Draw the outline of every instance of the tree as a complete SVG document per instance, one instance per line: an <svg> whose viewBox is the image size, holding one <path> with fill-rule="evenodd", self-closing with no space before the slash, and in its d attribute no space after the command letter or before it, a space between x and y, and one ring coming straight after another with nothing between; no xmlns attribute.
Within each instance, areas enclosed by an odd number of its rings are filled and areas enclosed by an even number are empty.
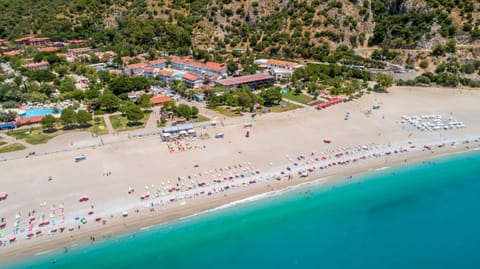
<svg viewBox="0 0 480 269"><path fill-rule="evenodd" d="M282 97L281 93L280 92L280 88L278 87L272 87L262 90L261 94L259 95L263 98L265 106L272 106L277 104L281 101Z"/></svg>
<svg viewBox="0 0 480 269"><path fill-rule="evenodd" d="M234 74L238 69L238 67L237 63L234 63L236 62L229 60L231 61L228 61L227 65L227 69L230 74Z"/></svg>
<svg viewBox="0 0 480 269"><path fill-rule="evenodd" d="M126 109L125 114L128 120L132 122L137 122L142 119L143 119L144 115L143 111L136 105L134 104L130 104Z"/></svg>
<svg viewBox="0 0 480 269"><path fill-rule="evenodd" d="M378 73L376 79L377 84L375 86L376 89L383 89L385 90L393 85L393 78L390 76L386 74Z"/></svg>
<svg viewBox="0 0 480 269"><path fill-rule="evenodd" d="M92 120L92 117L90 113L85 110L79 110L77 113L77 123L80 125L85 126L88 122Z"/></svg>
<svg viewBox="0 0 480 269"><path fill-rule="evenodd" d="M196 106L192 106L191 109L191 117L196 118L198 117L199 111L197 107Z"/></svg>
<svg viewBox="0 0 480 269"><path fill-rule="evenodd" d="M139 98L137 102L138 102L138 106L141 108L147 109L152 107L153 105L153 104L150 100L150 96L147 94L142 94Z"/></svg>
<svg viewBox="0 0 480 269"><path fill-rule="evenodd" d="M13 111L10 111L6 112L0 112L0 122L9 122L14 121L17 116L17 113Z"/></svg>
<svg viewBox="0 0 480 269"><path fill-rule="evenodd" d="M120 101L120 100L118 97L111 93L106 93L98 97L98 103L100 106L102 108L109 112L112 112L119 107Z"/></svg>
<svg viewBox="0 0 480 269"><path fill-rule="evenodd" d="M56 118L52 115L47 115L43 117L41 123L43 129L46 130L50 130L54 128L56 122Z"/></svg>
<svg viewBox="0 0 480 269"><path fill-rule="evenodd" d="M239 93L237 101L239 106L240 105L243 108L247 108L252 106L253 104L253 102L251 96L245 91L243 91Z"/></svg>
<svg viewBox="0 0 480 269"><path fill-rule="evenodd" d="M67 127L69 127L76 123L77 119L77 115L73 109L63 109L60 118L61 123Z"/></svg>
<svg viewBox="0 0 480 269"><path fill-rule="evenodd" d="M437 44L432 47L432 55L437 56L443 56L445 53L445 47L441 44Z"/></svg>
<svg viewBox="0 0 480 269"><path fill-rule="evenodd" d="M456 46L457 44L455 39L449 39L446 44L446 48L445 48L447 52L451 53L455 53L457 49Z"/></svg>
<svg viewBox="0 0 480 269"><path fill-rule="evenodd" d="M66 77L68 78L65 78L61 81L59 89L61 93L70 92L74 90L75 90L75 86L74 81L70 78Z"/></svg>
<svg viewBox="0 0 480 269"><path fill-rule="evenodd" d="M181 116L186 118L190 118L191 112L191 110L189 106L185 104L180 104L179 106L178 104L177 113Z"/></svg>

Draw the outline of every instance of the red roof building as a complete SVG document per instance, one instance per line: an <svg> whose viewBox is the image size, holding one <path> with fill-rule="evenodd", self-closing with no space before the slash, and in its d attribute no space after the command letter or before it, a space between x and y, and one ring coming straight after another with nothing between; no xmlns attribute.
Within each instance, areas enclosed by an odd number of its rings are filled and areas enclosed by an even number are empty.
<svg viewBox="0 0 480 269"><path fill-rule="evenodd" d="M50 64L46 61L40 61L42 62L34 63L33 63L22 65L22 67L31 70L44 70L49 68L50 66Z"/></svg>
<svg viewBox="0 0 480 269"><path fill-rule="evenodd" d="M186 71L197 74L215 75L220 76L227 76L227 65L213 62L208 62L204 63L196 61L189 59L184 59L176 57L172 57L170 60L171 64L171 68L178 70Z"/></svg>
<svg viewBox="0 0 480 269"><path fill-rule="evenodd" d="M183 76L183 80L185 83L187 88L193 89L201 87L203 84L204 79L196 75L189 73L184 73Z"/></svg>
<svg viewBox="0 0 480 269"><path fill-rule="evenodd" d="M35 117L21 118L17 118L16 121L16 125L18 126L30 124L40 123L43 118L43 116L33 116Z"/></svg>
<svg viewBox="0 0 480 269"><path fill-rule="evenodd" d="M258 89L264 87L272 86L274 82L274 77L268 74L255 74L253 75L249 75L224 79L215 81L215 84L226 87L228 89L240 88L241 86L246 85L251 88Z"/></svg>
<svg viewBox="0 0 480 269"><path fill-rule="evenodd" d="M156 106L162 106L167 102L173 101L172 100L172 98L168 96L162 95L158 94L160 95L156 95L150 98L150 101Z"/></svg>
<svg viewBox="0 0 480 269"><path fill-rule="evenodd" d="M71 57L76 57L85 54L87 54L93 51L93 49L89 47L83 47L81 48L68 49L67 51L67 55Z"/></svg>
<svg viewBox="0 0 480 269"><path fill-rule="evenodd" d="M46 47L42 48L39 48L38 51L41 52L55 52L59 51L59 48L55 47Z"/></svg>
<svg viewBox="0 0 480 269"><path fill-rule="evenodd" d="M51 42L49 38L43 37L39 37L27 36L27 37L16 39L15 42L18 45L37 46L37 47L44 46L45 46Z"/></svg>
<svg viewBox="0 0 480 269"><path fill-rule="evenodd" d="M10 56L17 56L22 54L25 52L22 50L12 50L14 51L3 52L3 55Z"/></svg>

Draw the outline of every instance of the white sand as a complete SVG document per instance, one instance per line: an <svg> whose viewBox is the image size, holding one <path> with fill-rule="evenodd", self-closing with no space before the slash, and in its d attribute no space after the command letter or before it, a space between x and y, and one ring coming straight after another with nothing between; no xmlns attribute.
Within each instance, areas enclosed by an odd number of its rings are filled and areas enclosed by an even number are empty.
<svg viewBox="0 0 480 269"><path fill-rule="evenodd" d="M313 150L318 158L321 152L373 143L380 145L405 146L411 141L420 147L426 144L438 144L444 141L472 139L480 137L479 104L480 92L473 90L398 87L385 94L373 93L353 102L337 105L324 110L302 109L285 113L258 116L250 130L250 138L246 138L243 123L250 118L230 118L224 121L225 126L207 130L212 137L217 131L225 133L225 139L200 140L190 143L198 148L182 152L169 153L166 144L161 142L157 135L138 139L128 139L127 133L116 137L93 138L83 134L59 137L47 144L34 147L28 150L37 152L37 157L23 158L25 151L0 155L0 165L1 177L0 192L8 192L9 198L0 202L0 217L7 217L7 227L3 230L7 239L12 232L16 213L21 213L23 222L20 227L25 228L29 210L35 209L37 218L43 213L48 216L52 204L65 206L65 227L75 229L54 236L46 235L52 226L48 226L42 230L45 235L27 240L24 232L17 236L17 242L0 247L0 261L17 258L54 248L63 248L77 242L88 241L91 235L99 238L125 232L129 230L183 217L253 195L297 184L320 177L339 178L377 168L429 157L454 151L461 151L479 144L460 144L455 147L434 148L435 154L417 149L413 152L366 160L347 166L340 166L316 173L308 178L278 181L261 179L270 171L278 173L288 165L293 166L286 157L294 158L301 154L309 155ZM205 191L226 185L213 186L210 170L218 170L214 174L245 173L241 170L247 166L251 169L260 169L262 174L255 176L259 183L208 196L204 195L186 201L183 206L181 202L155 207L155 212L150 212L144 205L158 200L141 201L139 196L147 191L143 187L148 186L153 197L152 183L156 188L178 183L177 177L186 177L180 182L190 186L189 174L195 180L206 180L210 184ZM467 125L464 129L430 132L418 132L411 125L399 123L401 115L439 114L447 117L451 113L453 117ZM75 216L87 217L89 222L78 230L78 222L73 221ZM74 157L81 154L87 155L87 160L75 164ZM92 220L97 215L108 221L105 226ZM78 198L85 193L91 198L87 202L79 203ZM220 168L242 164L242 168L235 168L220 172ZM94 148L85 146L99 144L101 138L106 145ZM330 144L322 143L325 136L335 140ZM94 205L94 215L87 216L90 205ZM378 104L382 107L367 114L374 104ZM129 210L128 218L122 218L120 213ZM343 120L347 111L351 113L350 120ZM132 195L127 194L129 186L136 190ZM206 171L210 173L206 176L197 176ZM59 151L45 156L41 153ZM107 172L111 172L111 176L103 176ZM54 179L49 183L48 176ZM232 183L241 183L240 179ZM141 213L134 213L137 208ZM46 206L40 206L45 201Z"/></svg>

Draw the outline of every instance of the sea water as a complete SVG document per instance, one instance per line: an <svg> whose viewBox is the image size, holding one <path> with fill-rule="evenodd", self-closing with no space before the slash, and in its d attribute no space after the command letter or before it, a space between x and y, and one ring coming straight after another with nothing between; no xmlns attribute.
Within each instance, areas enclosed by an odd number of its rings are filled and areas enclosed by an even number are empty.
<svg viewBox="0 0 480 269"><path fill-rule="evenodd" d="M69 248L67 252L61 251L35 256L9 264L0 265L1 268L232 268L435 268L480 268L480 152L470 152L465 154L422 162L417 164L388 169L354 177L341 184L298 188L279 195L207 213L146 229L100 242Z"/></svg>

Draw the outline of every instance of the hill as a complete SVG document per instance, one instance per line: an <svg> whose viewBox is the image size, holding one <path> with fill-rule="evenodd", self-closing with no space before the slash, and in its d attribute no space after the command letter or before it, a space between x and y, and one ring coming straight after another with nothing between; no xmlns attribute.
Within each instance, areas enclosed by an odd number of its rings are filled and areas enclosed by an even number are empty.
<svg viewBox="0 0 480 269"><path fill-rule="evenodd" d="M193 49L236 50L248 50L263 54L292 58L313 58L321 60L329 49L345 45L351 48L373 46L415 49L429 49L436 43L445 43L448 38L456 38L460 44L477 44L480 37L480 2L471 0L460 1L446 0L336 0L325 1L315 0L270 0L258 1L236 0L124 0L120 1L106 0L58 0L44 1L22 0L16 1L0 0L0 38L12 39L28 34L47 36L55 40L63 40L71 38L90 38L91 45L108 47L125 55L148 51L152 49L163 50L179 54L187 54Z"/></svg>

